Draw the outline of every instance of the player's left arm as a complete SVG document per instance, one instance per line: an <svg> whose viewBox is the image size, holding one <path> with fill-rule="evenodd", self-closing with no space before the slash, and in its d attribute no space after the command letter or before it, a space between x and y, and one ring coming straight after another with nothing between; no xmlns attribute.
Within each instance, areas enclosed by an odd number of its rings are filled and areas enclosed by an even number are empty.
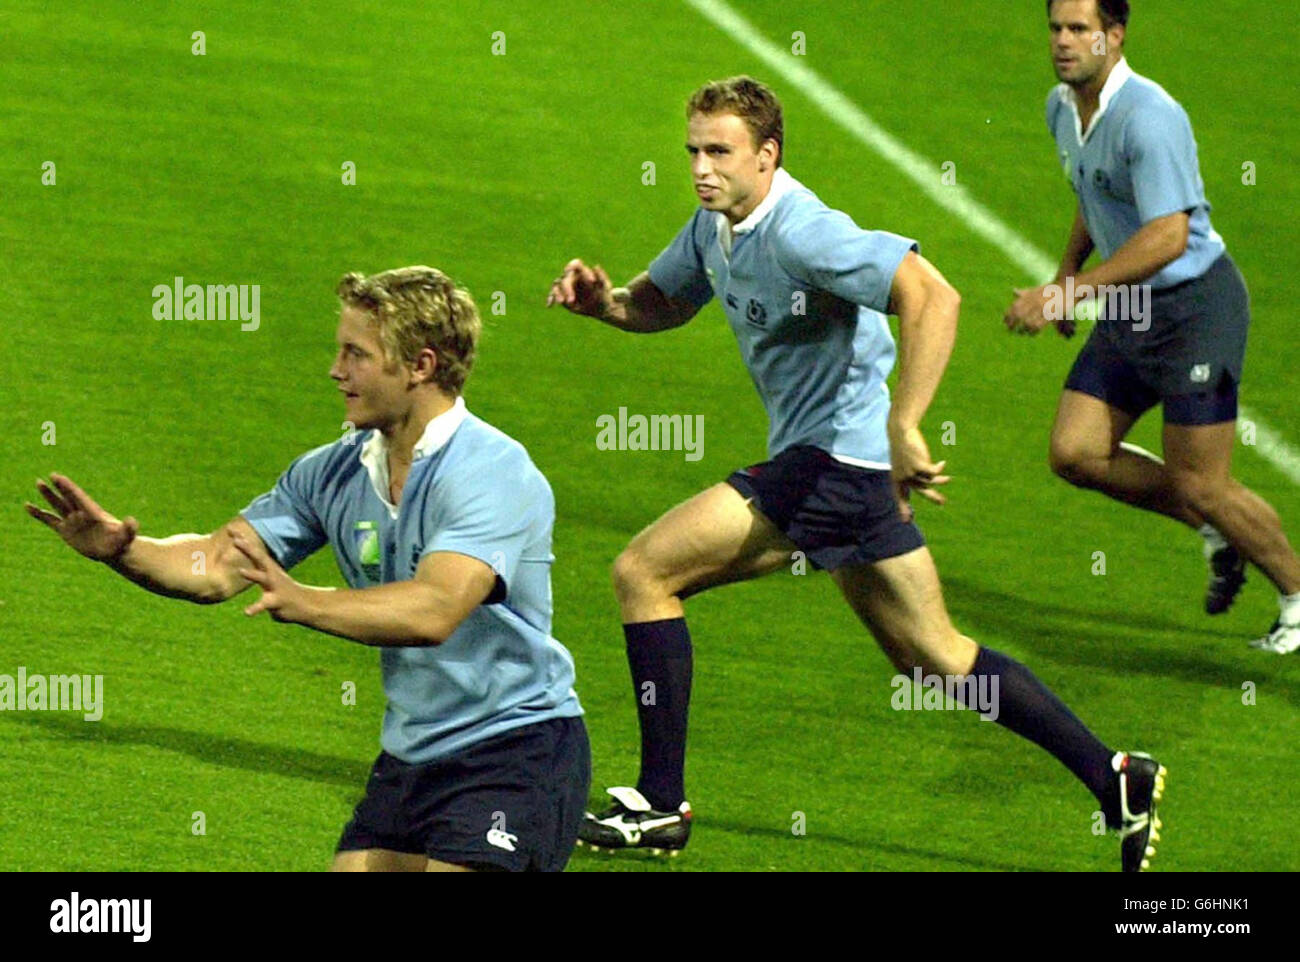
<svg viewBox="0 0 1300 962"><path fill-rule="evenodd" d="M1075 275L1073 289L1076 301L1103 286L1118 287L1141 284L1181 256L1187 247L1190 228L1189 211L1179 211L1160 216L1146 223L1108 259L1088 270ZM1008 329L1021 333L1035 334L1048 324L1048 307L1068 289L1065 285L1066 277L1059 275L1051 284L1029 289L1016 289L1017 298L1003 319ZM1064 337L1073 335L1073 321L1060 321L1057 325Z"/></svg>
<svg viewBox="0 0 1300 962"><path fill-rule="evenodd" d="M1147 222L1107 260L1088 270L1075 276L1075 288L1088 287L1137 285L1143 283L1186 252L1190 230L1190 217L1188 211L1178 211Z"/></svg>
<svg viewBox="0 0 1300 962"><path fill-rule="evenodd" d="M1142 227L1107 260L1075 277L1076 287L1120 286L1142 284L1185 253L1190 235L1190 216L1204 201L1194 134L1185 111L1175 103L1163 101L1128 117L1123 132L1121 152L1131 181L1138 218Z"/></svg>
<svg viewBox="0 0 1300 962"><path fill-rule="evenodd" d="M948 483L942 473L946 462L933 463L920 429L920 424L937 391L954 347L961 300L960 295L935 267L915 251L908 251L892 279L888 312L899 317L898 379L888 420L894 478L904 496L911 490L917 490L929 500L942 505L946 499L930 485Z"/></svg>
<svg viewBox="0 0 1300 962"><path fill-rule="evenodd" d="M1174 103L1163 103L1130 115L1124 129L1121 153L1133 185L1134 201L1142 226L1108 259L1073 278L1076 301L1104 286L1120 287L1143 284L1187 251L1190 232L1190 215L1204 202L1194 137L1186 113ZM1034 334L1045 325L1045 309L1060 293L1049 285L1017 292L1018 298L1007 316L1008 328ZM1062 284L1066 278L1058 277L1055 285Z"/></svg>
<svg viewBox="0 0 1300 962"><path fill-rule="evenodd" d="M476 558L453 552L431 552L422 558L412 579L361 589L335 589L304 585L291 578L262 547L238 538L235 543L248 562L240 574L263 589L261 598L244 610L249 617L267 610L275 621L294 623L364 644L378 646L434 646L446 641L465 618L491 595L498 577L492 568Z"/></svg>

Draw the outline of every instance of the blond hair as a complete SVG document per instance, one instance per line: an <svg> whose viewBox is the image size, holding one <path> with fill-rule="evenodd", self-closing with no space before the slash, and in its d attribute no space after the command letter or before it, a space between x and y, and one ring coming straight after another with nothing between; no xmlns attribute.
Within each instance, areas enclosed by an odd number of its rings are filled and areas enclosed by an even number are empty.
<svg viewBox="0 0 1300 962"><path fill-rule="evenodd" d="M479 313L471 295L439 270L425 266L410 266L366 276L358 272L349 272L338 281L337 294L343 304L367 311L378 325L378 336L388 361L412 363L426 346L436 353L437 361L433 376L434 383L447 394L460 395L474 362L481 325Z"/></svg>
<svg viewBox="0 0 1300 962"><path fill-rule="evenodd" d="M776 166L781 167L784 159L783 109L773 90L762 83L744 74L719 81L711 81L695 91L687 101L686 116L688 120L696 113L711 115L730 113L740 117L750 130L756 152L769 138L778 144Z"/></svg>

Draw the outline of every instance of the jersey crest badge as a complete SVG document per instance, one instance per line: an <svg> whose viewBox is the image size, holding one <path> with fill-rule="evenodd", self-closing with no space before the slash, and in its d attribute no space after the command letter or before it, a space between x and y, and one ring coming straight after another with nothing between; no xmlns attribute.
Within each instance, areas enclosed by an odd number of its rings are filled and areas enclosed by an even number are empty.
<svg viewBox="0 0 1300 962"><path fill-rule="evenodd" d="M372 579L378 579L381 575L381 558L378 531L374 521L357 521L354 526L354 544L359 562L365 574Z"/></svg>

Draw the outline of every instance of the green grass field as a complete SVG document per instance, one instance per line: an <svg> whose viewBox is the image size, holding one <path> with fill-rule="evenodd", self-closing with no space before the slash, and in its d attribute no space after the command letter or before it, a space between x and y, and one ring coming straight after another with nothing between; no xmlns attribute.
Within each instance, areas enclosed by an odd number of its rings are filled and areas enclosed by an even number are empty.
<svg viewBox="0 0 1300 962"><path fill-rule="evenodd" d="M950 459L949 506L918 508L960 628L1027 663L1112 745L1154 751L1171 769L1158 870L1300 869L1294 743L1300 728L1300 662L1247 649L1276 616L1275 593L1257 572L1228 616L1202 615L1203 567L1195 534L1064 485L1046 468L1047 435L1061 383L1080 341L1010 338L999 323L1013 287L1033 281L685 3L315 3L286 9L259 3L141 5L103 0L58 10L21 0L1 11L0 233L7 263L0 289L13 341L0 356L0 381L15 417L6 438L0 554L0 672L103 674L105 710L98 724L66 711L0 714L4 787L0 870L308 870L325 868L375 755L383 702L374 650L240 613L248 599L208 609L152 596L75 555L21 510L37 475L66 472L114 514L138 516L147 535L212 530L269 487L297 454L338 437L343 408L330 380L338 275L421 262L441 267L472 290L486 313L481 359L466 393L471 409L525 444L556 490L554 633L574 654L594 752L594 791L636 777L636 719L608 566L629 538L668 507L764 456L764 413L716 303L680 330L640 339L543 307L548 282L570 256L603 263L620 283L644 268L693 211L681 105L701 81L744 71L769 79L785 102L788 169L860 224L912 235L964 296L962 332L947 378L925 424L933 451ZM570 870L1116 870L1116 843L1090 834L1092 799L1048 754L968 714L891 711L891 667L824 576L782 575L696 597L687 607L697 652L687 790L699 816L691 849L672 864L576 852ZM1041 3L863 0L788 8L745 0L735 6L777 45L804 31L808 66L936 166L954 161L960 184L1036 245L1058 256L1073 208L1041 115L1052 79ZM1259 40L1290 28L1286 7L1241 0L1145 0L1129 29L1129 62L1164 85L1191 113L1214 221L1251 285L1254 316L1243 401L1293 442L1299 439L1290 346L1297 225L1295 46ZM179 275L189 282L261 285L261 328L243 333L237 321L154 321L151 290ZM704 415L705 454L597 451L596 417L618 411ZM1300 538L1300 489L1253 450L1240 449L1236 475L1273 503ZM294 570L308 584L343 584L327 551ZM1150 420L1133 439L1158 449L1159 422ZM356 707L340 704L345 681L357 684ZM1257 185L1242 185L1244 162L1257 164ZM955 425L956 445L938 444L945 421ZM192 813L205 813L206 836L191 834ZM1243 706L1242 683L1257 685L1257 704ZM657 184L642 184L644 162L657 164Z"/></svg>

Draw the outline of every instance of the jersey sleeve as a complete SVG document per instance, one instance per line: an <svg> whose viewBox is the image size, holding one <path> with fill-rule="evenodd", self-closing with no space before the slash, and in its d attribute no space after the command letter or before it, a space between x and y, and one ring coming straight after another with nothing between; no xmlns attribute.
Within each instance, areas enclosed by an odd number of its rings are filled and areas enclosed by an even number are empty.
<svg viewBox="0 0 1300 962"><path fill-rule="evenodd" d="M301 456L293 462L278 480L272 490L255 498L240 514L255 530L282 568L289 570L327 543L328 539L316 507L319 481L327 448L320 448Z"/></svg>
<svg viewBox="0 0 1300 962"><path fill-rule="evenodd" d="M908 251L920 251L916 241L885 231L870 231L859 228L848 215L840 211L826 209L776 231L774 251L782 268L797 281L828 292L842 299L883 313L887 312L893 279Z"/></svg>
<svg viewBox="0 0 1300 962"><path fill-rule="evenodd" d="M712 299L713 293L696 239L696 234L701 214L697 211L669 245L650 264L648 271L651 281L665 297L689 303L698 310Z"/></svg>
<svg viewBox="0 0 1300 962"><path fill-rule="evenodd" d="M1204 204L1197 161L1196 145L1190 122L1181 108L1171 102L1148 109L1134 112L1125 132L1125 145L1137 210L1143 224L1177 212L1191 210Z"/></svg>
<svg viewBox="0 0 1300 962"><path fill-rule="evenodd" d="M477 465L472 478L450 479L441 496L435 498L430 513L431 534L425 541L421 557L436 552L454 552L475 558L492 568L506 586L510 585L526 552L554 523L554 501L549 485L524 455L507 454L495 465Z"/></svg>
<svg viewBox="0 0 1300 962"><path fill-rule="evenodd" d="M1054 136L1056 129L1056 118L1057 112L1061 107L1061 102L1058 92L1058 88L1053 88L1048 94L1045 103L1045 118L1048 129Z"/></svg>

